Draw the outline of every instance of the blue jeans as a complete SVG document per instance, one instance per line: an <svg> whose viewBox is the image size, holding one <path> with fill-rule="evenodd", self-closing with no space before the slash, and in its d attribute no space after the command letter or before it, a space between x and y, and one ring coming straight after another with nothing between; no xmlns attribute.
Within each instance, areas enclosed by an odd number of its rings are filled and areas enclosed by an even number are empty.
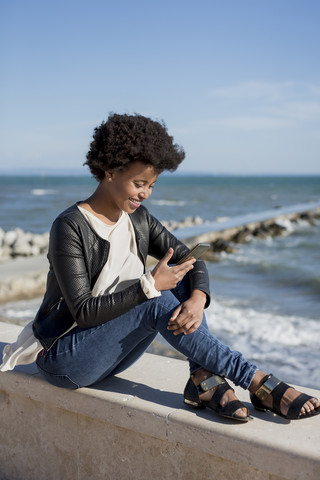
<svg viewBox="0 0 320 480"><path fill-rule="evenodd" d="M162 291L161 296L146 301L130 310L126 313L104 324L86 329L77 327L58 340L51 350L37 359L37 365L40 372L49 382L58 387L71 388L77 388L91 385L107 377L121 372L134 363L147 349L159 332L167 341L170 345L188 358L191 373L202 367L211 372L228 378L236 384L247 389L257 369L255 365L245 359L240 352L234 351L219 341L208 329L205 316L199 328L193 333L187 335L181 334L176 336L166 328L170 318L175 308L189 297L187 276L173 291Z"/></svg>

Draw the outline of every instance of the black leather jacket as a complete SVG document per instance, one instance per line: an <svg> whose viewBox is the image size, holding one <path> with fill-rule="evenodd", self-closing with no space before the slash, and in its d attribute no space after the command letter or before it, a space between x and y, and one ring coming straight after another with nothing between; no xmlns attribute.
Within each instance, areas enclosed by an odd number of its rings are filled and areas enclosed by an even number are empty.
<svg viewBox="0 0 320 480"><path fill-rule="evenodd" d="M90 293L103 267L107 261L110 243L97 235L75 204L59 215L54 222L51 229L48 255L49 265L46 292L42 303L33 324L34 333L46 349L50 348L56 340L76 322L82 329L102 324L123 314L135 306L147 300L139 281L122 291L95 297ZM145 207L141 206L129 217L134 227L139 255L144 265L148 254L160 260L171 246L175 250L171 262L176 263L189 249L172 235L160 222L151 215ZM203 261L197 261L189 274L191 290L198 289L204 291L207 295L206 308L210 303L208 272Z"/></svg>

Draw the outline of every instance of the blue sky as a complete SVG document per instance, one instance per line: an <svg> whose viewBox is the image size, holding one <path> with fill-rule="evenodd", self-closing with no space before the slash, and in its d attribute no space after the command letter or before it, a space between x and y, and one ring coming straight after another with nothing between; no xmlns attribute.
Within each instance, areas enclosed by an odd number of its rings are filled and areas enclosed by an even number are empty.
<svg viewBox="0 0 320 480"><path fill-rule="evenodd" d="M320 70L319 65L320 35L320 2L316 0L164 0L160 1L146 0L0 0L0 52L1 70L0 85L1 107L0 170L15 169L81 169L95 127L107 118L109 112L138 113L164 120L175 141L184 147L187 155L179 171L242 174L320 174Z"/></svg>

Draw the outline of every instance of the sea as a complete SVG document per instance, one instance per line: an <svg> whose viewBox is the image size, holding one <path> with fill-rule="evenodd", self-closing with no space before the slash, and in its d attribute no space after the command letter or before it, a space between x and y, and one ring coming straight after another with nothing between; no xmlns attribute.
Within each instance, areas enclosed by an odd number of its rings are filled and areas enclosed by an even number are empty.
<svg viewBox="0 0 320 480"><path fill-rule="evenodd" d="M220 255L218 262L207 262L211 285L212 301L206 312L209 328L219 339L234 349L240 351L260 368L288 382L313 388L320 388L320 221L311 223L302 220L297 223L287 222L285 234L279 237L252 240L244 244L238 244L234 253ZM276 212L283 207L305 204L306 208L313 202L320 202L320 176L239 176L183 175L175 173L160 175L151 197L144 204L158 220L172 221L184 221L188 216L204 222L221 222L252 213L260 215L271 209ZM96 186L96 181L89 176L56 176L36 175L32 176L1 176L0 181L0 227L6 231L17 228L34 233L47 232L57 214L75 202L87 198ZM24 324L32 319L40 303L39 298L0 305L0 316L10 322Z"/></svg>

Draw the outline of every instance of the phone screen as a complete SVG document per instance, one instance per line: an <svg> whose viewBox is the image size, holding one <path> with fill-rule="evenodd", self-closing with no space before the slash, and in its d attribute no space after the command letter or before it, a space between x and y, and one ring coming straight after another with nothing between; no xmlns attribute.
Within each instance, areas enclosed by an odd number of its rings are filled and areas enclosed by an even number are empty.
<svg viewBox="0 0 320 480"><path fill-rule="evenodd" d="M194 258L198 259L202 255L210 248L210 244L206 243L200 243L198 244L190 250L190 252L177 262L177 265L179 265L183 263L190 258Z"/></svg>

